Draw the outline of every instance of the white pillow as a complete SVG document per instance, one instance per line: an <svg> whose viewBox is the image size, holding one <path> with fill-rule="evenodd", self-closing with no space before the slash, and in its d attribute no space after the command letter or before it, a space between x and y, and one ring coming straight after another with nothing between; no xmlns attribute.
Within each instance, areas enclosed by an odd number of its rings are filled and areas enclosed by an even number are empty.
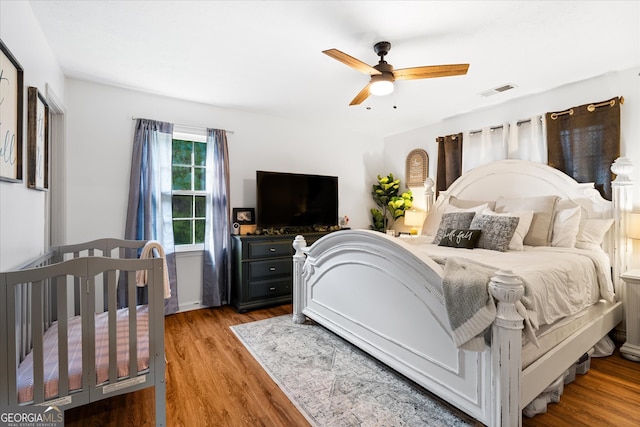
<svg viewBox="0 0 640 427"><path fill-rule="evenodd" d="M581 217L581 206L576 206L576 207L560 210L555 213L553 227L551 246L558 247L575 247L579 230Z"/></svg>
<svg viewBox="0 0 640 427"><path fill-rule="evenodd" d="M589 249L596 250L600 249L605 235L613 223L614 219L586 219L581 222L575 247L582 249Z"/></svg>
<svg viewBox="0 0 640 427"><path fill-rule="evenodd" d="M505 216L511 216L520 218L518 224L508 247L509 250L522 251L524 248L523 242L526 235L530 228L534 213L534 211L522 211L506 213L497 213L489 209L486 209L481 212L482 215Z"/></svg>
<svg viewBox="0 0 640 427"><path fill-rule="evenodd" d="M485 203L477 206L466 208L460 208L454 205L447 203L439 212L435 211L430 212L425 219L422 230L422 234L425 235L435 236L442 220L442 215L446 213L463 212L473 212L477 214L489 206Z"/></svg>
<svg viewBox="0 0 640 427"><path fill-rule="evenodd" d="M477 214L480 213L489 208L489 205L486 203L483 204L471 207L463 208L458 207L451 204L447 205L445 209L444 208L444 213L459 212L473 212Z"/></svg>

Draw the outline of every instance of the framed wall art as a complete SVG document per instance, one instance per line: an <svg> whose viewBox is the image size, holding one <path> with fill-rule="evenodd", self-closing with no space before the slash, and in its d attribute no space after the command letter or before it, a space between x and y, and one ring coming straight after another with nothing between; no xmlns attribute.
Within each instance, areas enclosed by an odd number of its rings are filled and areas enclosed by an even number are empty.
<svg viewBox="0 0 640 427"><path fill-rule="evenodd" d="M22 136L23 120L23 69L4 43L0 39L0 180L15 182L21 182L23 178L23 144Z"/></svg>
<svg viewBox="0 0 640 427"><path fill-rule="evenodd" d="M406 174L405 172L406 187L424 186L424 183L428 175L429 162L428 155L424 149L413 149L408 155L406 159Z"/></svg>
<svg viewBox="0 0 640 427"><path fill-rule="evenodd" d="M29 188L40 190L47 190L49 186L49 139L48 126L49 108L44 98L36 87L29 87L28 89L27 154L27 160L28 178L27 183Z"/></svg>
<svg viewBox="0 0 640 427"><path fill-rule="evenodd" d="M237 223L241 225L251 224L255 224L255 208L233 208L232 214L233 220L232 222Z"/></svg>

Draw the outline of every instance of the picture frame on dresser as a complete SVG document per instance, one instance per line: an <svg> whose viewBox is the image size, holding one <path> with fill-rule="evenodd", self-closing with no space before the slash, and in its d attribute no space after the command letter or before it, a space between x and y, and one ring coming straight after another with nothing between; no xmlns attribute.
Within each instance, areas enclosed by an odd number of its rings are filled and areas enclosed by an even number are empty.
<svg viewBox="0 0 640 427"><path fill-rule="evenodd" d="M255 224L255 208L233 208L232 213L232 222L242 225L246 225Z"/></svg>
<svg viewBox="0 0 640 427"><path fill-rule="evenodd" d="M0 180L14 182L23 182L23 138L22 134L23 124L23 69L19 63L4 43L0 39Z"/></svg>
<svg viewBox="0 0 640 427"><path fill-rule="evenodd" d="M44 191L48 190L49 186L49 134L48 129L49 107L44 97L36 87L28 87L27 138L27 184L29 188Z"/></svg>

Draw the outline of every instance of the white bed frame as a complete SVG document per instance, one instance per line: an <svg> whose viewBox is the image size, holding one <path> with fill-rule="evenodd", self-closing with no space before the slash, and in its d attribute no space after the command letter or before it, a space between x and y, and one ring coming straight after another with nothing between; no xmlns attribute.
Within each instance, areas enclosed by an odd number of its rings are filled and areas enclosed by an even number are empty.
<svg viewBox="0 0 640 427"><path fill-rule="evenodd" d="M489 285L499 308L492 329L491 346L481 353L458 350L453 342L445 310L442 289L442 268L429 258L415 254L404 240L368 230L345 230L329 234L307 248L302 235L295 238L293 321L300 324L308 317L332 331L483 423L492 426L519 426L522 422L522 409L623 320L622 301L609 305L602 316L591 321L524 369L521 361L523 318L515 311L515 304L523 295L524 289L520 281L508 271L498 271ZM624 211L631 208L630 170L628 161L616 162L612 169L618 176L614 183L614 201L603 200L592 184L581 184L555 169L539 163L516 160L504 160L473 169L453 183L446 192L441 192L433 209L442 209L450 196L475 200L495 200L498 196L517 197L555 194L580 204L590 218L616 218L603 246L612 259L614 284L618 293L623 285L618 278L626 259L624 240Z"/></svg>

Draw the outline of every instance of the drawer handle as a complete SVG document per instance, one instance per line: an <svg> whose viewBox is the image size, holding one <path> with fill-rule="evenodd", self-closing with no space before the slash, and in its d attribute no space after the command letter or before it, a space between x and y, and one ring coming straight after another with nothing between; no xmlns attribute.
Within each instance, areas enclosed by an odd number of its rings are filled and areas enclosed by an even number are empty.
<svg viewBox="0 0 640 427"><path fill-rule="evenodd" d="M276 289L276 287L270 287L269 290L271 291L275 291Z"/></svg>
<svg viewBox="0 0 640 427"><path fill-rule="evenodd" d="M270 250L268 251L272 252L276 252L276 248L272 248L274 247L268 249Z"/></svg>
<svg viewBox="0 0 640 427"><path fill-rule="evenodd" d="M269 271L276 271L276 267L271 267L270 266Z"/></svg>

